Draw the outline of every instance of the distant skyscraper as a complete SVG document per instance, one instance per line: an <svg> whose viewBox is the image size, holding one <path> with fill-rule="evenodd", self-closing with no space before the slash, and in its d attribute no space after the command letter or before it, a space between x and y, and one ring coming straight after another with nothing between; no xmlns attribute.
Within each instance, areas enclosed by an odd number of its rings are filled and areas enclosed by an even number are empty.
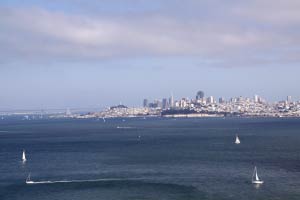
<svg viewBox="0 0 300 200"><path fill-rule="evenodd" d="M259 96L258 95L254 95L254 102L257 103L259 102Z"/></svg>
<svg viewBox="0 0 300 200"><path fill-rule="evenodd" d="M230 102L232 103L236 103L237 102L237 98L230 98Z"/></svg>
<svg viewBox="0 0 300 200"><path fill-rule="evenodd" d="M204 98L204 92L202 91L198 91L196 95L196 100L198 100Z"/></svg>
<svg viewBox="0 0 300 200"><path fill-rule="evenodd" d="M187 106L187 100L184 98L182 98L179 102L179 107L184 108Z"/></svg>
<svg viewBox="0 0 300 200"><path fill-rule="evenodd" d="M162 108L162 101L157 99L155 101L154 99L154 104L156 108Z"/></svg>
<svg viewBox="0 0 300 200"><path fill-rule="evenodd" d="M239 102L243 102L244 100L245 99L241 96L237 98L238 103Z"/></svg>
<svg viewBox="0 0 300 200"><path fill-rule="evenodd" d="M162 107L163 109L167 109L169 106L168 107L168 102L166 98L165 97L162 101Z"/></svg>
<svg viewBox="0 0 300 200"><path fill-rule="evenodd" d="M143 102L143 107L148 107L148 99L144 99Z"/></svg>
<svg viewBox="0 0 300 200"><path fill-rule="evenodd" d="M173 93L169 99L169 105L171 108L174 107L174 102Z"/></svg>
<svg viewBox="0 0 300 200"><path fill-rule="evenodd" d="M292 97L291 96L287 96L287 101L290 102L292 101Z"/></svg>
<svg viewBox="0 0 300 200"><path fill-rule="evenodd" d="M223 97L221 97L220 96L219 101L220 104L225 103L225 101Z"/></svg>
<svg viewBox="0 0 300 200"><path fill-rule="evenodd" d="M214 103L214 98L215 97L211 96L207 98L207 103Z"/></svg>

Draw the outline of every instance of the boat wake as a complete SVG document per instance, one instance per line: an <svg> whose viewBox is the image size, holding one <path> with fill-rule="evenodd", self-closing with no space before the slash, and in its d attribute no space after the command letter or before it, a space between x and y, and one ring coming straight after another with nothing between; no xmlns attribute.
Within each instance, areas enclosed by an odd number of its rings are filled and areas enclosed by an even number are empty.
<svg viewBox="0 0 300 200"><path fill-rule="evenodd" d="M66 180L50 181L26 181L26 184L30 184L28 185L35 184L47 184L64 183L74 183L91 182L95 182L112 181L122 181L139 180L143 180L140 178L133 178L129 179L121 178L104 178L102 179L94 179L78 180Z"/></svg>
<svg viewBox="0 0 300 200"><path fill-rule="evenodd" d="M123 126L118 126L115 128L120 129L131 129L135 127Z"/></svg>

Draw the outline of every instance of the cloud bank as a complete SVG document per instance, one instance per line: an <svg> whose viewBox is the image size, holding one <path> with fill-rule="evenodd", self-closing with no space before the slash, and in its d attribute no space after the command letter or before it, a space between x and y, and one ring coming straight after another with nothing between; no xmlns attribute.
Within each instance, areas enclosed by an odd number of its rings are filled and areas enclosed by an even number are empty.
<svg viewBox="0 0 300 200"><path fill-rule="evenodd" d="M295 0L276 1L266 0L246 2L228 1L190 1L170 1L160 2L150 10L141 11L148 5L138 4L134 11L109 14L105 13L97 13L87 14L78 8L79 12L69 12L62 10L53 10L41 6L35 7L31 5L22 7L0 6L0 59L2 63L32 61L45 62L54 61L80 61L93 60L100 61L108 59L113 59L149 57L191 57L205 60L209 60L218 65L227 66L285 64L299 64L300 41L300 2ZM131 5L136 1L124 1ZM113 5L108 8L113 11Z"/></svg>

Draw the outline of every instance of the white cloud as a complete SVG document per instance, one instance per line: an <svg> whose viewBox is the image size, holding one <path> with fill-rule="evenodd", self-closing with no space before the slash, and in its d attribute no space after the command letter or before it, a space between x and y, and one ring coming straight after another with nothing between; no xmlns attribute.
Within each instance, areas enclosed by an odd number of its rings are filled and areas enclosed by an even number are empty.
<svg viewBox="0 0 300 200"><path fill-rule="evenodd" d="M299 25L300 21L300 1L296 0L256 0L250 1L245 2L240 5L238 5L233 9L235 13L241 16L255 20L260 23L269 23L276 26L289 26L297 24Z"/></svg>
<svg viewBox="0 0 300 200"><path fill-rule="evenodd" d="M82 60L110 58L149 56L197 56L210 60L223 60L225 65L232 65L235 60L242 60L246 63L264 61L263 55L270 58L280 55L282 62L299 62L296 58L290 59L291 55L295 54L299 51L297 47L300 41L295 23L299 26L300 15L297 11L300 3L290 0L286 4L282 1L277 1L278 5L267 0L250 3L232 4L229 10L223 14L221 18L203 20L203 16L196 14L188 18L182 18L182 14L177 16L173 13L154 13L118 16L111 17L98 15L92 15L68 14L61 12L48 11L41 8L0 8L0 57L1 61L36 60ZM285 29L279 29L281 25L285 25ZM216 6L219 1L213 1Z"/></svg>

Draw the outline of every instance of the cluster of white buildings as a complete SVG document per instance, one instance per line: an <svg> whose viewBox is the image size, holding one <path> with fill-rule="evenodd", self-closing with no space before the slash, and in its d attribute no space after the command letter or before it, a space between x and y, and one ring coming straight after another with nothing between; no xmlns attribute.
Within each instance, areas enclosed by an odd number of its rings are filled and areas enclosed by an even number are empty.
<svg viewBox="0 0 300 200"><path fill-rule="evenodd" d="M157 108L132 107L128 107L123 105L116 105L118 106L113 106L108 108L103 111L99 112L92 112L84 114L73 114L72 116L68 115L70 116L65 115L68 117L75 118L107 118L126 117L137 117L142 116L140 117L151 116L160 116L161 112L161 109Z"/></svg>
<svg viewBox="0 0 300 200"><path fill-rule="evenodd" d="M132 107L128 107L121 105L117 105L119 106L114 106L107 109L101 112L97 113L95 113L96 117L103 117L107 118L120 117L128 117L147 116L155 116L160 115L161 111L161 109L156 108L152 108L136 107L138 108Z"/></svg>
<svg viewBox="0 0 300 200"><path fill-rule="evenodd" d="M197 94L195 99L183 98L174 101L172 96L169 100L170 103L163 107L164 106L159 107L159 104L150 104L150 106L154 106L156 108L162 109L162 113L175 113L180 113L180 110L184 110L186 114L186 110L190 110L192 114L193 113L203 113L218 114L226 116L230 115L243 116L269 116L276 117L293 116L297 117L300 116L300 102L293 102L291 96L287 96L287 100L273 103L270 103L265 100L256 94L253 98L245 97L235 97L228 100L221 98L217 99L212 96L204 97L204 92L200 91ZM144 108L148 106L144 104Z"/></svg>

